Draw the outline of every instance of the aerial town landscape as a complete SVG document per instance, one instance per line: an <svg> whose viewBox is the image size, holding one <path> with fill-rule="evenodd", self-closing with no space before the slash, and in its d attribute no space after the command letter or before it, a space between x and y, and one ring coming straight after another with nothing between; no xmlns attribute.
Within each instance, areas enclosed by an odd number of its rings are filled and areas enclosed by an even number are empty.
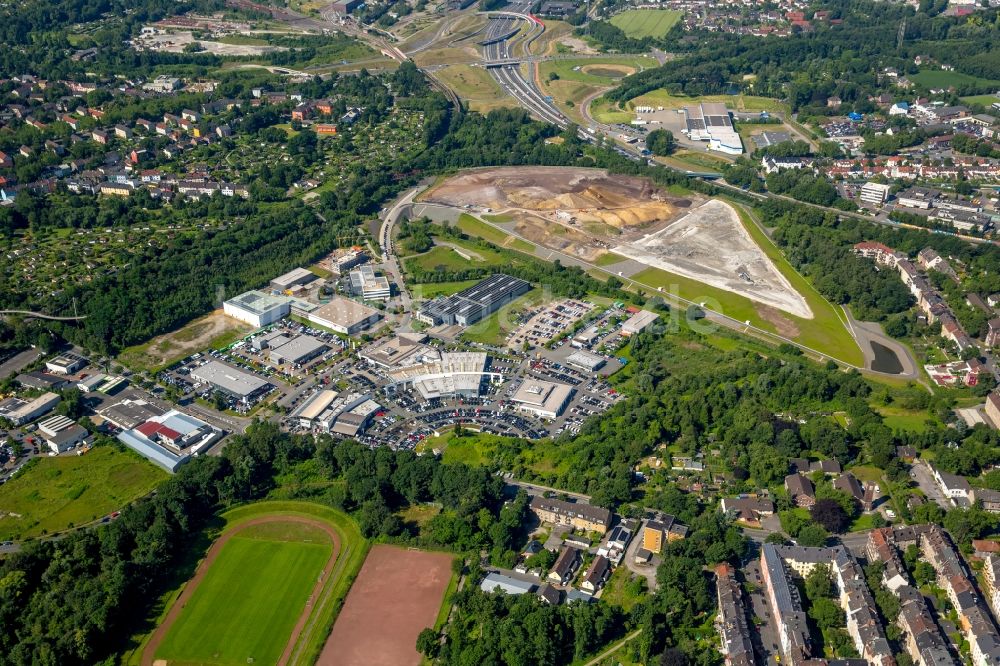
<svg viewBox="0 0 1000 666"><path fill-rule="evenodd" d="M0 491L0 665L653 666L1000 666L1000 0L17 0L0 5Z"/></svg>

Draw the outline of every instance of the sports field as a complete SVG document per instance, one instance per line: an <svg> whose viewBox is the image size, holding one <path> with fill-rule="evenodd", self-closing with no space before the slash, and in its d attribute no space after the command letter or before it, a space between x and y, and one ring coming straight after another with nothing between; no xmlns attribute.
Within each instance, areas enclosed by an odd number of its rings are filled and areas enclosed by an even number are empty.
<svg viewBox="0 0 1000 666"><path fill-rule="evenodd" d="M316 666L418 666L422 658L415 648L417 636L425 628L434 627L451 578L451 555L378 544L372 548L348 596Z"/></svg>
<svg viewBox="0 0 1000 666"><path fill-rule="evenodd" d="M926 69L908 77L913 81L921 85L931 88L946 88L950 86L968 85L992 85L1000 83L996 81L969 75L960 72L940 70L926 70Z"/></svg>
<svg viewBox="0 0 1000 666"><path fill-rule="evenodd" d="M629 38L640 39L646 37L663 38L683 16L683 12L675 10L643 9L627 10L613 17L610 22L624 32Z"/></svg>
<svg viewBox="0 0 1000 666"><path fill-rule="evenodd" d="M240 508L225 514L227 525L145 645L141 662L144 666L194 664L286 664L313 663L337 608L366 554L366 544L349 518L327 507L301 502L265 502Z"/></svg>
<svg viewBox="0 0 1000 666"><path fill-rule="evenodd" d="M14 478L0 486L0 540L27 538L55 532L97 520L152 490L167 477L167 473L130 451L120 451L116 446L98 446L82 456L40 457L20 471Z"/></svg>

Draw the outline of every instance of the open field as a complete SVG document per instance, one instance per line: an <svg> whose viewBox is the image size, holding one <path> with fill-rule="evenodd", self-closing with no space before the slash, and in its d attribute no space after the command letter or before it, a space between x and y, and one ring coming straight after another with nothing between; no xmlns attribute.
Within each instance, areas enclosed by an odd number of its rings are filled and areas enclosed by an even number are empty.
<svg viewBox="0 0 1000 666"><path fill-rule="evenodd" d="M549 61L538 64L538 79L544 93L552 97L557 107L561 110L573 121L585 126L589 123L582 113L585 100L613 86L623 77L657 66L656 60L645 56L608 56L595 58ZM551 75L559 78L550 79Z"/></svg>
<svg viewBox="0 0 1000 666"><path fill-rule="evenodd" d="M610 22L624 32L628 38L641 39L645 37L661 38L665 36L683 16L683 12L676 10L642 9L636 9L623 12L613 17Z"/></svg>
<svg viewBox="0 0 1000 666"><path fill-rule="evenodd" d="M252 326L226 316L220 308L206 316L191 322L178 330L158 336L143 344L127 348L119 355L119 361L132 368L154 370L167 366L195 352L210 348L218 349L230 344L253 330Z"/></svg>
<svg viewBox="0 0 1000 666"><path fill-rule="evenodd" d="M963 97L960 100L969 104L980 104L990 108L995 103L1000 103L1000 98L995 94L985 94L983 95L979 95Z"/></svg>
<svg viewBox="0 0 1000 666"><path fill-rule="evenodd" d="M451 577L452 555L420 551L385 545L378 545L372 548L348 596L317 663L319 666L416 666L421 663L421 656L415 649L417 636L425 628L434 626Z"/></svg>
<svg viewBox="0 0 1000 666"><path fill-rule="evenodd" d="M996 81L988 79L972 76L955 71L933 70L925 70L920 71L916 74L909 76L910 79L918 84L931 88L948 88L949 86L968 85L996 85L1000 86L1000 81Z"/></svg>
<svg viewBox="0 0 1000 666"><path fill-rule="evenodd" d="M414 54L413 59L418 66L423 67L438 65L466 64L481 59L481 54L476 50L474 41L460 47L446 47L430 49Z"/></svg>
<svg viewBox="0 0 1000 666"><path fill-rule="evenodd" d="M474 67L468 64L454 64L437 71L435 75L461 98L468 101L470 110L485 113L497 108L513 108L517 106L517 102L511 97L505 93L489 73L483 67Z"/></svg>
<svg viewBox="0 0 1000 666"><path fill-rule="evenodd" d="M542 80L547 80L549 74L554 73L561 79L581 82L601 86L613 86L617 79L646 69L655 68L658 64L655 59L647 56L604 56L600 57L548 61L540 63L539 67Z"/></svg>
<svg viewBox="0 0 1000 666"><path fill-rule="evenodd" d="M223 514L226 525L195 573L173 600L153 634L143 643L141 664L163 666L186 664L243 664L250 663L312 664L321 647L334 617L367 553L367 545L352 520L342 513L321 505L295 501L267 501L243 506Z"/></svg>
<svg viewBox="0 0 1000 666"><path fill-rule="evenodd" d="M929 413L925 410L909 410L898 407L878 406L877 411L883 416L883 423L891 429L923 433L929 428L928 420L935 420L929 418Z"/></svg>
<svg viewBox="0 0 1000 666"><path fill-rule="evenodd" d="M478 283L480 280L466 280L466 281L423 283L413 284L408 286L412 294L415 299L429 299L441 295L450 295L461 291Z"/></svg>
<svg viewBox="0 0 1000 666"><path fill-rule="evenodd" d="M619 110L613 102L602 97L594 100L591 104L589 110L591 116L599 122L608 124L629 123L635 118L633 112Z"/></svg>
<svg viewBox="0 0 1000 666"><path fill-rule="evenodd" d="M499 266L505 264L508 260L498 252L490 249L468 246L459 242L450 240L445 241L439 239L437 244L430 250L421 254L408 256L402 260L407 273L420 272L432 272L441 267L446 271L457 271L486 266Z"/></svg>
<svg viewBox="0 0 1000 666"><path fill-rule="evenodd" d="M148 493L167 477L167 473L130 451L120 451L116 446L98 446L82 456L42 457L22 470L12 479L0 486L0 540L33 537L85 524L120 509L129 502Z"/></svg>

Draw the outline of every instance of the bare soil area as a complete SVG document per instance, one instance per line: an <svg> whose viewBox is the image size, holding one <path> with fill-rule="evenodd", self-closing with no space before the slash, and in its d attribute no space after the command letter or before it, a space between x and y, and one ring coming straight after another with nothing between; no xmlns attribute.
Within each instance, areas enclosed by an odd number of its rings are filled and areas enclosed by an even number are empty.
<svg viewBox="0 0 1000 666"><path fill-rule="evenodd" d="M744 296L756 302L805 319L813 319L813 313L805 300L757 245L743 226L735 209L722 201L711 200L658 231L614 247L612 251L616 254Z"/></svg>
<svg viewBox="0 0 1000 666"><path fill-rule="evenodd" d="M531 241L589 261L594 261L606 252L619 237L636 234L672 219L682 210L691 206L691 200L676 197L643 178L607 174L606 170L556 167L528 167L487 169L466 172L444 181L423 197L424 201L462 207L475 207L481 212L498 214L509 229Z"/></svg>
<svg viewBox="0 0 1000 666"><path fill-rule="evenodd" d="M126 349L119 359L130 366L144 368L158 368L184 358L192 353L235 340L253 330L252 326L227 316L219 309L204 317L196 320L177 330L157 337L142 345Z"/></svg>
<svg viewBox="0 0 1000 666"><path fill-rule="evenodd" d="M353 584L316 666L419 666L422 656L415 648L417 637L424 628L433 627L450 579L452 555L407 549L377 544L371 549L357 578Z"/></svg>

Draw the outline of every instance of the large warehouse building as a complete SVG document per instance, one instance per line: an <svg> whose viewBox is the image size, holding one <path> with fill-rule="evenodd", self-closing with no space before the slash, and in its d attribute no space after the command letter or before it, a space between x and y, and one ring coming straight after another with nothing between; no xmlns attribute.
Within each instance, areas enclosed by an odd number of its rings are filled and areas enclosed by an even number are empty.
<svg viewBox="0 0 1000 666"><path fill-rule="evenodd" d="M685 132L692 141L708 141L710 149L729 154L738 155L743 153L743 147L739 134L734 128L730 114L723 103L701 103L697 105L684 107L686 122Z"/></svg>
<svg viewBox="0 0 1000 666"><path fill-rule="evenodd" d="M656 322L659 318L658 314L645 310L641 310L622 324L621 335L630 336L636 334L648 328Z"/></svg>
<svg viewBox="0 0 1000 666"><path fill-rule="evenodd" d="M118 436L119 440L152 462L172 473L181 465L188 461L190 457L205 449L223 436L222 431L194 417L175 410L171 410L163 414L155 416L134 428L121 432Z"/></svg>
<svg viewBox="0 0 1000 666"><path fill-rule="evenodd" d="M301 268L297 268L289 272L272 280L269 287L273 290L282 292L291 290L295 287L313 282L319 277L307 269Z"/></svg>
<svg viewBox="0 0 1000 666"><path fill-rule="evenodd" d="M266 392L271 388L271 384L262 378L238 370L214 360L194 369L191 373L191 377L197 381L210 386L214 389L239 400L248 401Z"/></svg>
<svg viewBox="0 0 1000 666"><path fill-rule="evenodd" d="M473 286L450 296L438 298L424 304L416 315L417 319L432 326L443 324L469 326L490 315L504 305L531 290L531 285L524 280L503 274L495 274Z"/></svg>
<svg viewBox="0 0 1000 666"><path fill-rule="evenodd" d="M335 296L330 302L307 315L308 321L345 335L355 335L367 329L383 318L379 310L340 296Z"/></svg>
<svg viewBox="0 0 1000 666"><path fill-rule="evenodd" d="M269 360L276 365L290 364L295 365L300 365L313 359L329 349L327 345L316 338L306 335L293 336L295 337L280 336L269 341Z"/></svg>
<svg viewBox="0 0 1000 666"><path fill-rule="evenodd" d="M252 290L224 302L223 309L225 314L258 328L265 326L280 320L290 313L290 302L288 298L283 296L273 296L257 290Z"/></svg>
<svg viewBox="0 0 1000 666"><path fill-rule="evenodd" d="M560 415L568 403L574 391L570 385L527 378L512 396L512 400L520 410L534 414L543 418L554 419Z"/></svg>

